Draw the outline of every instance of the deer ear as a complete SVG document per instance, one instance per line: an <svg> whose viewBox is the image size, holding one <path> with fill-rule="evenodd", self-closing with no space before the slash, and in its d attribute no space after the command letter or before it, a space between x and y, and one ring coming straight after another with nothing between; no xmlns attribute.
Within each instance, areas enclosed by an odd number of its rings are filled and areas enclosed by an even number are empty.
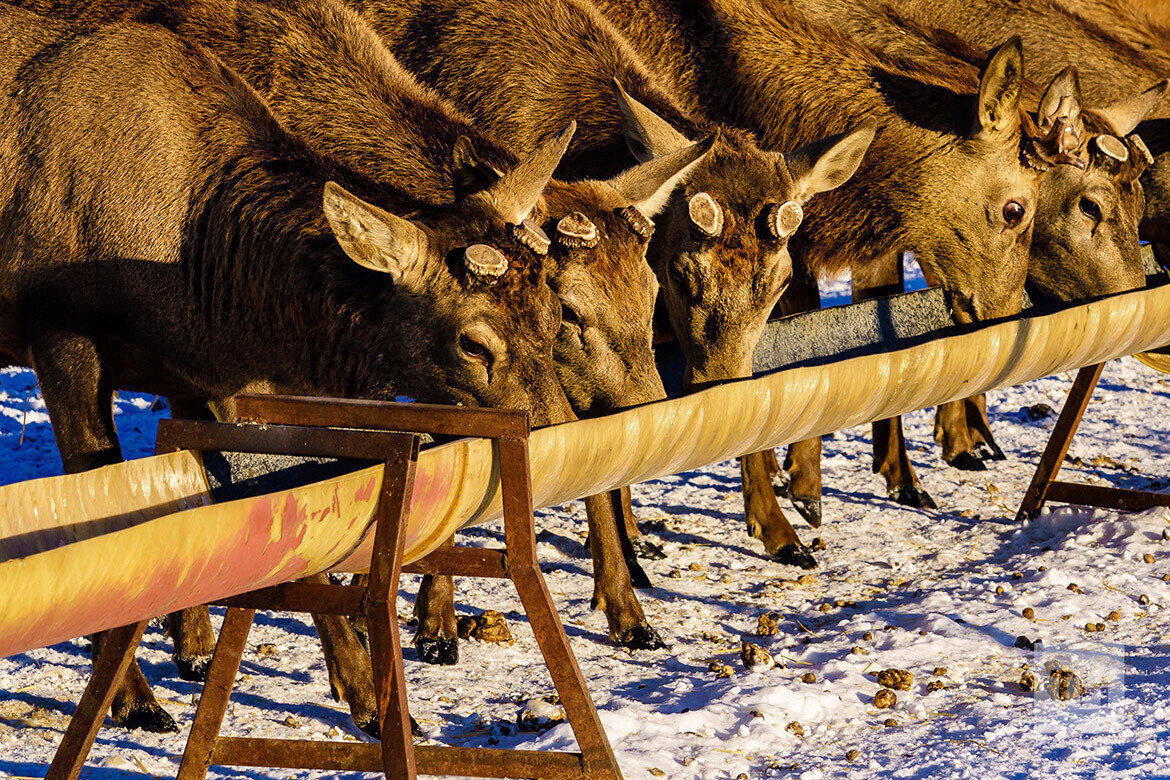
<svg viewBox="0 0 1170 780"><path fill-rule="evenodd" d="M626 93L620 83L614 78L613 86L623 129L630 151L639 162L647 162L652 159L677 151L691 145L691 141L665 120Z"/></svg>
<svg viewBox="0 0 1170 780"><path fill-rule="evenodd" d="M453 146L451 169L455 200L460 201L472 194L489 188L502 177L502 173L487 163L479 159L469 137L460 135Z"/></svg>
<svg viewBox="0 0 1170 780"><path fill-rule="evenodd" d="M703 140L629 169L610 180L609 183L628 204L635 206L648 217L654 217L664 209L673 191L686 177L697 163L705 157L714 143L716 135L712 134Z"/></svg>
<svg viewBox="0 0 1170 780"><path fill-rule="evenodd" d="M794 200L804 204L815 194L838 188L856 172L877 132L877 124L872 120L867 120L850 132L830 136L802 147L786 157L786 162L793 178L795 187Z"/></svg>
<svg viewBox="0 0 1170 780"><path fill-rule="evenodd" d="M1019 108L1023 79L1023 60L1022 43L1019 36L1014 36L999 47L992 53L982 71L975 115L971 135L976 138L990 138L1019 129Z"/></svg>
<svg viewBox="0 0 1170 780"><path fill-rule="evenodd" d="M1081 115L1082 100L1078 73L1076 67L1068 66L1054 77L1046 89L1038 105L1038 124L1042 127L1052 124L1059 118L1065 118L1079 136L1083 130Z"/></svg>
<svg viewBox="0 0 1170 780"><path fill-rule="evenodd" d="M531 214L569 145L576 128L576 121L570 121L567 125L544 141L532 152L498 180L480 194L492 205L506 223L519 225Z"/></svg>
<svg viewBox="0 0 1170 780"><path fill-rule="evenodd" d="M358 198L330 180L324 187L323 209L328 222L341 248L357 264L374 271L389 274L394 286L417 294L426 288L428 241L426 233L412 222L395 216Z"/></svg>
<svg viewBox="0 0 1170 780"><path fill-rule="evenodd" d="M1093 111L1108 123L1115 134L1125 136L1132 132L1143 119L1160 103L1170 87L1170 81L1163 80L1138 95L1122 99L1107 107Z"/></svg>

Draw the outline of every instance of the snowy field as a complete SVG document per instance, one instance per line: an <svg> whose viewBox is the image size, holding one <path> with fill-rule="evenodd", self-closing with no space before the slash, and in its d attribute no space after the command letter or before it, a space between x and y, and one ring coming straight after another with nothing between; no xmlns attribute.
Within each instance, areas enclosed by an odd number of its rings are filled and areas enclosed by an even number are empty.
<svg viewBox="0 0 1170 780"><path fill-rule="evenodd" d="M668 554L644 564L656 587L639 594L650 620L670 642L669 650L630 654L608 642L604 617L588 608L591 591L583 509L578 502L538 512L539 552L572 643L627 778L1029 778L1170 777L1170 570L1167 512L1124 514L1059 508L1019 525L1013 516L1055 420L1040 405L1060 408L1072 379L1064 374L991 395L990 404L998 438L1009 459L980 474L945 468L931 439L932 415L921 411L905 420L914 463L940 511L909 510L890 502L870 468L869 429L848 429L825 441L825 525L816 532L799 522L802 539L823 538L819 569L808 573L771 563L745 531L736 463L723 463L634 487L635 504L649 539ZM460 667L425 667L407 650L412 709L432 743L571 749L572 735L564 724L540 735L516 730L523 701L553 692L516 598L506 583L462 580L457 608L461 615L492 608L505 612L516 641L511 646L463 642ZM226 726L233 734L361 740L344 707L330 700L323 660L308 619L261 613L249 642L267 652L247 654ZM1170 487L1170 381L1128 358L1109 364L1063 476L1148 490ZM90 672L85 643L79 640L0 660L0 777L42 777ZM0 375L0 480L7 482L55 473L61 468L31 372L9 370ZM185 735L139 735L108 727L101 732L85 776L96 780L174 776ZM169 660L170 642L153 628L138 655L163 704L186 730L199 687L179 680ZM116 420L129 457L147 454L159 414L152 397L120 396ZM1025 670L1045 679L1049 661L1076 672L1088 691L1083 698L1062 702L1020 689ZM910 671L914 679L891 709L875 708L876 672L893 668ZM776 668L747 671L739 658L745 639L769 650L781 663ZM215 778L314 777L323 773L217 769ZM488 544L502 542L501 527L468 532L465 541ZM758 618L773 612L779 633L756 637ZM399 614L409 616L416 583L409 581L399 600ZM1020 635L1044 643L1035 651L1015 647ZM711 670L713 660L731 668L730 677Z"/></svg>

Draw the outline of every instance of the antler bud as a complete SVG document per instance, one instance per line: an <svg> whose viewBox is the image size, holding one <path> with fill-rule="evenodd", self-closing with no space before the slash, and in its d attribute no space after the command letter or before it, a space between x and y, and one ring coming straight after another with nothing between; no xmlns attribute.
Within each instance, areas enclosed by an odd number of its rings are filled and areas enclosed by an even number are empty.
<svg viewBox="0 0 1170 780"><path fill-rule="evenodd" d="M642 238L648 240L652 237L655 225L653 221L648 217L635 205L631 205L616 210L616 213L628 222L634 231L639 234Z"/></svg>
<svg viewBox="0 0 1170 780"><path fill-rule="evenodd" d="M525 219L519 224L513 224L509 226L513 238L539 255L547 255L551 242L546 234L539 226L529 219Z"/></svg>
<svg viewBox="0 0 1170 780"><path fill-rule="evenodd" d="M721 234L723 227L723 212L710 195L704 192L700 192L690 198L688 206L690 219L699 232L709 238L713 238Z"/></svg>
<svg viewBox="0 0 1170 780"><path fill-rule="evenodd" d="M558 221L556 229L558 241L569 248L593 248L599 243L599 234L596 226L590 219L580 212L572 212Z"/></svg>
<svg viewBox="0 0 1170 780"><path fill-rule="evenodd" d="M1113 135L1098 135L1093 141L1098 151L1105 156L1119 163L1125 163L1129 158L1129 151L1124 142Z"/></svg>
<svg viewBox="0 0 1170 780"><path fill-rule="evenodd" d="M505 256L495 248L484 244L474 244L466 248L464 255L466 268L474 274L485 277L496 278L504 274L508 267L508 262Z"/></svg>
<svg viewBox="0 0 1170 780"><path fill-rule="evenodd" d="M768 212L767 223L771 234L778 239L784 239L794 234L803 221L803 210L800 204L794 201L788 201L782 204L774 204Z"/></svg>

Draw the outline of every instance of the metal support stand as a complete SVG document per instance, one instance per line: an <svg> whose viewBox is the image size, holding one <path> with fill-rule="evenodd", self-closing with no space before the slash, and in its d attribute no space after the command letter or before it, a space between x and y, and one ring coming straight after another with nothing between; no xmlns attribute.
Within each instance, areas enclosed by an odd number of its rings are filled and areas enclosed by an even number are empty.
<svg viewBox="0 0 1170 780"><path fill-rule="evenodd" d="M191 449L376 459L385 463L368 584L347 586L291 582L223 600L228 608L177 777L181 780L200 780L213 765L383 772L387 778L415 778L417 774L541 778L614 778L622 776L537 563L528 453L528 424L526 412L298 397L245 395L236 400L241 424L161 420L155 452ZM580 749L580 753L420 746L413 746L396 607L400 574L407 572L511 579L515 585ZM366 616L368 622L381 730L381 744L222 737L220 729L256 609ZM418 454L418 433L489 438L498 446L505 529L505 549L443 547L413 564L404 565L405 531ZM94 672L45 780L76 780L146 626L145 622L113 630L95 664Z"/></svg>
<svg viewBox="0 0 1170 780"><path fill-rule="evenodd" d="M1055 479L1101 375L1104 364L1098 364L1080 369L1017 514L1017 521L1036 516L1047 500L1065 503L1129 511L1139 511L1158 506L1170 506L1170 494L1059 481Z"/></svg>

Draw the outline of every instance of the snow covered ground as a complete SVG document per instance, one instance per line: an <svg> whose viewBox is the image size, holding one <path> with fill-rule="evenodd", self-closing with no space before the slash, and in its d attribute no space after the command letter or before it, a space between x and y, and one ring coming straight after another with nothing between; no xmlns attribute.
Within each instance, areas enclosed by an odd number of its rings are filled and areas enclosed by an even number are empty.
<svg viewBox="0 0 1170 780"><path fill-rule="evenodd" d="M809 574L770 562L744 528L736 463L723 463L634 487L634 501L649 537L668 557L644 563L656 587L640 594L649 618L670 642L670 650L633 654L616 648L606 639L604 616L589 609L591 589L583 510L579 502L539 512L539 553L571 640L627 778L890 777L1170 777L1170 581L1169 514L1160 510L1133 515L1057 508L1022 526L1012 519L1056 416L1035 416L1039 404L1060 408L1072 376L1055 376L991 395L993 422L1008 459L979 474L944 467L931 439L932 415L921 411L906 420L913 461L940 511L910 510L890 502L870 468L868 429L850 429L825 441L825 525L816 532L798 523L803 539L822 538L821 567ZM434 743L570 749L572 736L564 724L538 736L515 728L524 700L553 692L518 602L506 583L462 580L458 605L460 615L491 608L505 612L516 641L511 646L463 642L460 667L425 667L407 650L412 710ZM260 614L250 641L267 651L246 656L226 726L233 733L260 736L359 739L344 707L330 700L323 661L310 622L282 614ZM1071 452L1064 476L1148 489L1170 487L1170 381L1128 358L1110 364ZM0 777L42 777L90 671L84 642L80 640L0 660ZM10 481L55 473L60 467L30 371L0 373L0 480ZM96 780L174 776L185 735L142 735L108 727L102 731L86 772ZM185 729L199 688L176 678L163 633L151 630L138 657L166 707ZM121 396L117 420L129 456L147 453L158 414L150 397ZM1063 702L1020 690L1025 665L1045 682L1049 661L1076 672L1088 690L1084 698ZM913 672L913 682L890 709L876 709L874 672L892 668ZM749 672L739 659L745 639L768 649L783 665ZM310 777L322 774L217 768L212 778ZM490 526L466 534L474 543L497 543L502 529ZM756 637L757 620L773 612L779 633ZM399 615L409 616L415 587L411 581L399 600ZM1035 651L1015 647L1020 635L1044 643ZM717 677L712 660L730 666L731 676Z"/></svg>

